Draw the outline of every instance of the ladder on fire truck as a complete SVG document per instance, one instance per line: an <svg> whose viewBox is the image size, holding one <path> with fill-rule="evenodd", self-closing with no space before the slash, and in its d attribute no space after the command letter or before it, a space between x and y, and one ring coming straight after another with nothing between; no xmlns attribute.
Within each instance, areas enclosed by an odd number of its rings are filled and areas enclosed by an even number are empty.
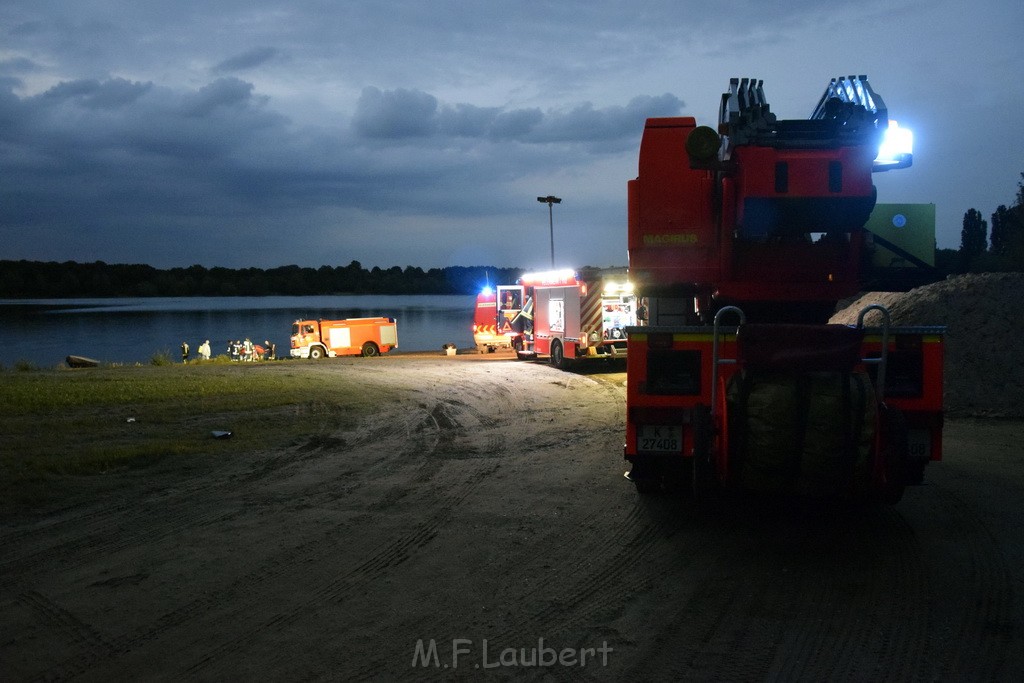
<svg viewBox="0 0 1024 683"><path fill-rule="evenodd" d="M772 112L764 93L762 80L750 78L731 78L728 92L722 94L719 115L719 130L727 137L727 144L722 152L724 161L728 159L731 150L735 145L754 144L768 146L782 145L792 147L805 145L819 147L824 139L851 143L881 135L888 126L888 112L883 100L871 87L866 75L831 78L810 117L805 120L779 120Z"/></svg>

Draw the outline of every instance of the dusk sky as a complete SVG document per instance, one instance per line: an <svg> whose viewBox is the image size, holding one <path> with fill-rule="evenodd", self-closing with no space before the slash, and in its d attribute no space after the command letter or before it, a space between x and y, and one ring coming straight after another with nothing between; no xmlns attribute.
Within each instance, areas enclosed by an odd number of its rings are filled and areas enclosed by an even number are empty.
<svg viewBox="0 0 1024 683"><path fill-rule="evenodd" d="M365 267L483 265L540 268L550 266L548 207L536 197L555 194L564 201L554 207L555 261L562 267L626 265L626 181L636 176L638 147L645 117L684 114L712 126L730 77L760 77L774 112L782 118L808 117L831 77L865 73L895 119L916 133L913 168L875 175L880 201L936 203L938 247L959 248L963 213L974 207L987 219L1000 204L1012 205L1024 167L1024 7L1019 0L853 0L841 4L804 0L781 3L569 0L559 2L248 0L145 2L122 0L2 0L0 9L0 259L250 267L345 265L356 259Z"/></svg>

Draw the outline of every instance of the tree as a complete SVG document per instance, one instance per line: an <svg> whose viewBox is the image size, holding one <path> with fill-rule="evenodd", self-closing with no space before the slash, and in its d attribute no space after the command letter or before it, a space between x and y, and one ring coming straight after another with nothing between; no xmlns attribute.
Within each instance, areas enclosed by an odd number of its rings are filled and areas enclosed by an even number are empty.
<svg viewBox="0 0 1024 683"><path fill-rule="evenodd" d="M992 216L991 251L994 257L996 270L1013 271L1024 269L1024 205L1018 205L1012 207L1000 206Z"/></svg>
<svg viewBox="0 0 1024 683"><path fill-rule="evenodd" d="M1004 254L1007 248L1008 240L1008 232L1010 228L1009 209L1004 205L1000 205L992 215L991 250L993 254L998 255Z"/></svg>
<svg viewBox="0 0 1024 683"><path fill-rule="evenodd" d="M991 251L998 256L1008 256L1020 250L1024 244L1024 182L1019 182L1016 203L1009 208L1004 205L1000 205L992 216Z"/></svg>
<svg viewBox="0 0 1024 683"><path fill-rule="evenodd" d="M961 266L965 271L969 269L971 262L986 251L988 225L978 210L971 208L964 214L960 250Z"/></svg>

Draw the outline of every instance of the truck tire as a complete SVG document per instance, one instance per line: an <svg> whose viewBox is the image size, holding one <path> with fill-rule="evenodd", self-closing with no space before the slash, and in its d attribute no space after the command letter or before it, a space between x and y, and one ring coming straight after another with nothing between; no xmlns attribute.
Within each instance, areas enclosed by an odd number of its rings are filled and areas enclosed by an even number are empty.
<svg viewBox="0 0 1024 683"><path fill-rule="evenodd" d="M511 344L512 350L515 352L517 360L527 360L528 356L523 352L523 341L520 337L516 337L512 339Z"/></svg>
<svg viewBox="0 0 1024 683"><path fill-rule="evenodd" d="M691 474L692 492L694 500L698 504L712 497L717 487L717 481L714 470L713 451L713 424L709 407L702 405L696 405L693 410L691 417L691 426L693 435L694 449Z"/></svg>
<svg viewBox="0 0 1024 683"><path fill-rule="evenodd" d="M556 340L551 343L550 356L550 363L554 366L560 369L564 369L566 364L564 357L562 345L560 341Z"/></svg>
<svg viewBox="0 0 1024 683"><path fill-rule="evenodd" d="M373 357L379 355L379 349L375 343L371 342L367 342L362 346L361 353L362 357Z"/></svg>
<svg viewBox="0 0 1024 683"><path fill-rule="evenodd" d="M908 429L905 417L899 409L882 404L879 411L879 428L884 434L882 454L884 479L880 493L881 500L886 503L895 504L902 498L906 484L909 447L908 442Z"/></svg>
<svg viewBox="0 0 1024 683"><path fill-rule="evenodd" d="M312 346L309 352L309 358L314 360L318 360L324 357L324 351L322 347L316 346Z"/></svg>

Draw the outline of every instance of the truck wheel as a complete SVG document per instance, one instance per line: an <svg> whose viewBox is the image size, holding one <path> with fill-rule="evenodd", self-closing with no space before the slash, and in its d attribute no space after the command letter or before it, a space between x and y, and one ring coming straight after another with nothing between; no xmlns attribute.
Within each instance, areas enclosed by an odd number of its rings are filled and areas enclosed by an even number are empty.
<svg viewBox="0 0 1024 683"><path fill-rule="evenodd" d="M310 349L309 356L310 359L316 360L320 359L324 357L324 353L322 347L315 346Z"/></svg>
<svg viewBox="0 0 1024 683"><path fill-rule="evenodd" d="M523 354L523 343L522 338L516 337L511 340L511 349L515 352L517 360L526 360L526 356Z"/></svg>
<svg viewBox="0 0 1024 683"><path fill-rule="evenodd" d="M879 427L883 433L882 464L883 477L881 494L882 502L894 504L900 501L906 485L907 467L909 449L908 440L908 430L905 417L899 409L881 404L879 412Z"/></svg>
<svg viewBox="0 0 1024 683"><path fill-rule="evenodd" d="M554 366L561 369L565 367L565 362L562 345L558 340L552 342L550 353L550 363Z"/></svg>
<svg viewBox="0 0 1024 683"><path fill-rule="evenodd" d="M362 350L361 352L363 357L373 357L379 355L379 350L377 346L372 342L367 342L362 346Z"/></svg>
<svg viewBox="0 0 1024 683"><path fill-rule="evenodd" d="M709 407L702 405L697 405L693 410L691 417L691 424L694 446L694 450L691 475L692 479L692 492L694 500L698 504L711 496L716 487L717 483L715 478L712 449L713 443L713 426Z"/></svg>

